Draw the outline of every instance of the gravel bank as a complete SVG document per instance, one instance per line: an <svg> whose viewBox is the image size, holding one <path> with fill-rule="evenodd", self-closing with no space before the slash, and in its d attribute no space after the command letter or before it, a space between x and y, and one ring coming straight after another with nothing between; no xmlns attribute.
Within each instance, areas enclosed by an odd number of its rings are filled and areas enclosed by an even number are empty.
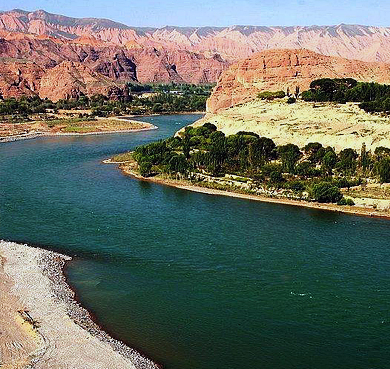
<svg viewBox="0 0 390 369"><path fill-rule="evenodd" d="M45 250L0 240L0 255L5 258L4 271L13 283L12 293L20 302L38 324L37 333L42 337L41 344L31 361L31 368L42 369L54 368L69 369L106 369L111 368L119 369L123 368L136 369L157 369L157 365L133 349L112 338L91 320L89 313L74 300L74 293L67 284L62 272L64 264L72 258ZM8 297L1 295L1 300Z"/></svg>

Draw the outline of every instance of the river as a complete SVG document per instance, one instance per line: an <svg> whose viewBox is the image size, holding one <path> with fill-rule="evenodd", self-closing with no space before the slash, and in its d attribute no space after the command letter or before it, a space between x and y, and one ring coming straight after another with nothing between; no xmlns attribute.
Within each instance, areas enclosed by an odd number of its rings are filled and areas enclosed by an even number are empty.
<svg viewBox="0 0 390 369"><path fill-rule="evenodd" d="M124 176L115 166L101 164L102 160L140 145L170 136L181 127L199 119L195 114L143 118L160 127L156 131L81 137L50 137L0 144L0 238L40 246L75 257L66 270L68 279L83 305L95 315L99 323L116 337L141 351L168 369L239 369L250 368L273 369L330 369L390 369L390 221L197 193L140 181Z"/></svg>

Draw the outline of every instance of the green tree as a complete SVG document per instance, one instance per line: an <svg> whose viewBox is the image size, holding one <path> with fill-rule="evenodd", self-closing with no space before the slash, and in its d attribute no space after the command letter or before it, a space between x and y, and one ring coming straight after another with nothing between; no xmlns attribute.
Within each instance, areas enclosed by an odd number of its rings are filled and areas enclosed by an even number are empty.
<svg viewBox="0 0 390 369"><path fill-rule="evenodd" d="M308 143L304 148L304 151L307 156L309 161L313 163L318 163L321 158L319 154L318 156L319 151L323 148L322 144L317 142L310 142L312 143Z"/></svg>
<svg viewBox="0 0 390 369"><path fill-rule="evenodd" d="M377 161L378 161L386 157L389 157L390 155L390 149L382 146L378 147L377 147L374 152Z"/></svg>
<svg viewBox="0 0 390 369"><path fill-rule="evenodd" d="M188 168L188 163L185 156L183 155L176 155L172 156L168 163L167 167L169 172L185 174Z"/></svg>
<svg viewBox="0 0 390 369"><path fill-rule="evenodd" d="M382 183L389 183L390 181L390 157L384 157L378 162L376 166L377 172L379 176L381 184Z"/></svg>
<svg viewBox="0 0 390 369"><path fill-rule="evenodd" d="M341 171L346 175L354 175L356 171L358 153L357 155L356 151L350 148L348 148L341 151L338 156L339 160L337 166L337 168Z"/></svg>
<svg viewBox="0 0 390 369"><path fill-rule="evenodd" d="M313 185L310 192L311 196L315 201L323 203L336 203L341 200L343 196L341 193L339 188L328 182L321 182Z"/></svg>
<svg viewBox="0 0 390 369"><path fill-rule="evenodd" d="M359 165L362 171L363 176L364 175L367 175L367 173L371 168L372 170L372 162L371 153L366 151L366 145L363 143L361 150L359 162Z"/></svg>
<svg viewBox="0 0 390 369"><path fill-rule="evenodd" d="M335 168L337 161L337 156L333 149L329 147L326 149L324 149L324 155L321 160L322 165L321 166L322 171L327 175L331 176L333 173L333 168ZM320 152L319 150L318 155Z"/></svg>
<svg viewBox="0 0 390 369"><path fill-rule="evenodd" d="M296 163L298 162L302 155L302 154L298 146L294 144L286 144L288 145L279 146L278 149L278 153L281 159L283 168L286 172L293 173L294 173Z"/></svg>
<svg viewBox="0 0 390 369"><path fill-rule="evenodd" d="M182 142L183 148L183 152L186 159L190 159L191 141L190 128L188 127L186 127L183 137Z"/></svg>
<svg viewBox="0 0 390 369"><path fill-rule="evenodd" d="M283 176L281 172L276 170L277 171L272 171L270 174L270 181L269 179L270 184L274 185L279 188L284 180Z"/></svg>
<svg viewBox="0 0 390 369"><path fill-rule="evenodd" d="M219 131L215 131L217 132L213 132L210 136L210 159L212 163L210 163L216 166L222 166L224 163L227 157L227 145L226 138L223 132Z"/></svg>
<svg viewBox="0 0 390 369"><path fill-rule="evenodd" d="M139 164L139 171L142 177L147 177L151 174L152 164L150 161L144 161Z"/></svg>

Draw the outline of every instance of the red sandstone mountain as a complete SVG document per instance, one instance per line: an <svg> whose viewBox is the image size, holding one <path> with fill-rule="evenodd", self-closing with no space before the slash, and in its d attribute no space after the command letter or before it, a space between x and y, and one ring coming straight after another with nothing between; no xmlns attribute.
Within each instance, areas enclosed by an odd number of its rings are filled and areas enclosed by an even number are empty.
<svg viewBox="0 0 390 369"><path fill-rule="evenodd" d="M43 11L28 12L19 10L0 12L0 58L8 64L0 71L1 89L3 96L18 96L25 93L30 94L37 90L38 83L33 80L34 75L42 75L64 62L80 63L99 78L107 77L113 86L126 81L151 82L171 82L208 83L217 81L223 71L233 62L252 55L261 50L275 48L296 49L307 48L325 55L332 55L369 61L379 61L390 62L390 28L340 25L327 27L260 27L238 26L223 28L209 27L195 28L165 27L160 29L152 28L134 28L105 19L84 18L80 19L51 14ZM61 93L58 89L55 98L62 98L69 95L69 86ZM76 80L70 78L68 82L77 92L80 87ZM9 64L9 59L24 66L19 71ZM349 71L349 64L345 62L344 67ZM30 62L27 69L26 61Z"/></svg>
<svg viewBox="0 0 390 369"><path fill-rule="evenodd" d="M41 10L30 12L19 10L15 10L7 12L0 13L0 29L28 33L38 35L48 35L56 38L72 40L81 37L92 37L97 40L123 46L134 43L148 48L153 47L174 50L186 50L205 55L209 53L220 54L225 60L234 61L248 57L255 53L268 49L292 49L305 48L322 54L366 61L375 61L390 62L390 28L354 25L318 26L303 27L299 26L287 27L235 26L223 28L219 27L185 27L141 28L131 27L105 19L84 18L80 19L51 14Z"/></svg>
<svg viewBox="0 0 390 369"><path fill-rule="evenodd" d="M0 95L4 98L39 95L42 98L48 98L53 101L57 101L61 99L76 98L82 95L88 95L103 94L115 99L125 94L124 89L117 85L113 80L93 71L80 63L67 61L63 62L57 66L46 71L35 63L18 61L4 61L0 63Z"/></svg>
<svg viewBox="0 0 390 369"><path fill-rule="evenodd" d="M218 55L214 53L198 53L182 48L168 46L158 41L149 40L145 35L141 36L144 31L139 29L135 31L126 26L108 20L92 19L75 19L51 14L41 11L30 13L19 10L0 13L0 53L1 57L33 61L45 69L53 67L65 61L80 62L95 71L115 80L147 82L170 82L207 83L215 82L219 77L221 73L229 64Z"/></svg>
<svg viewBox="0 0 390 369"><path fill-rule="evenodd" d="M351 77L361 81L390 83L390 64L356 61L335 57L324 56L305 49L297 50L274 50L264 51L233 65L223 73L217 85L207 103L208 112L214 113L232 106L247 102L255 98L259 92L267 90L272 91L285 90L289 88L292 93L298 85L301 91L308 89L311 81L320 78L336 78Z"/></svg>
<svg viewBox="0 0 390 369"><path fill-rule="evenodd" d="M31 62L10 61L6 63L0 63L0 97L4 98L36 95L39 91L40 85L40 81L45 72L43 69L36 64Z"/></svg>
<svg viewBox="0 0 390 369"><path fill-rule="evenodd" d="M72 40L59 39L52 36L36 35L0 30L0 81L1 79L0 90L4 97L18 97L24 94L30 95L34 90L25 88L23 84L13 84L15 79L7 77L9 68L19 74L26 75L28 68L24 68L18 72L14 65L9 65L8 61L11 60L24 66L26 61L30 61L29 67L40 67L42 75L65 62L73 62L84 66L96 75L100 81L109 78L111 84L134 81L143 83L150 82L172 82L209 83L217 80L224 69L228 68L228 64L218 56L207 57L203 55L183 50L170 51L163 48L145 47L141 45L137 47L123 47L89 37L82 37ZM69 78L67 87L62 92L57 88L56 93L51 95L56 100L79 94L80 85L76 80ZM40 75L34 85L39 85ZM31 78L27 84L31 86ZM35 93L39 90L35 87Z"/></svg>
<svg viewBox="0 0 390 369"><path fill-rule="evenodd" d="M85 37L72 40L57 39L49 36L36 36L29 34L6 32L2 31L0 35L0 55L3 57L32 60L44 68L51 68L64 61L70 61L79 62L100 73L115 80L147 82L169 82L208 83L216 81L223 70L227 68L228 63L217 56L206 56L184 50L169 50L143 46L130 48L103 42L90 37Z"/></svg>
<svg viewBox="0 0 390 369"><path fill-rule="evenodd" d="M47 98L53 101L60 99L78 98L82 95L93 96L91 95L102 94L106 96L115 96L122 95L123 91L110 79L95 72L80 63L65 61L59 65L47 71L42 77L40 81L39 94L40 98Z"/></svg>

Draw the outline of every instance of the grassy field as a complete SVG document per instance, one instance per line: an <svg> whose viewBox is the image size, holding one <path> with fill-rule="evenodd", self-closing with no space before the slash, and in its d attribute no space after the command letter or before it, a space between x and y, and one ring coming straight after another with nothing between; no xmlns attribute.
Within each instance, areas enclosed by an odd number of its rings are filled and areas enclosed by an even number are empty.
<svg viewBox="0 0 390 369"><path fill-rule="evenodd" d="M126 152L128 153L119 154L111 158L111 161L114 162L122 163L123 162L130 162L134 161L133 157L132 156L132 152Z"/></svg>

